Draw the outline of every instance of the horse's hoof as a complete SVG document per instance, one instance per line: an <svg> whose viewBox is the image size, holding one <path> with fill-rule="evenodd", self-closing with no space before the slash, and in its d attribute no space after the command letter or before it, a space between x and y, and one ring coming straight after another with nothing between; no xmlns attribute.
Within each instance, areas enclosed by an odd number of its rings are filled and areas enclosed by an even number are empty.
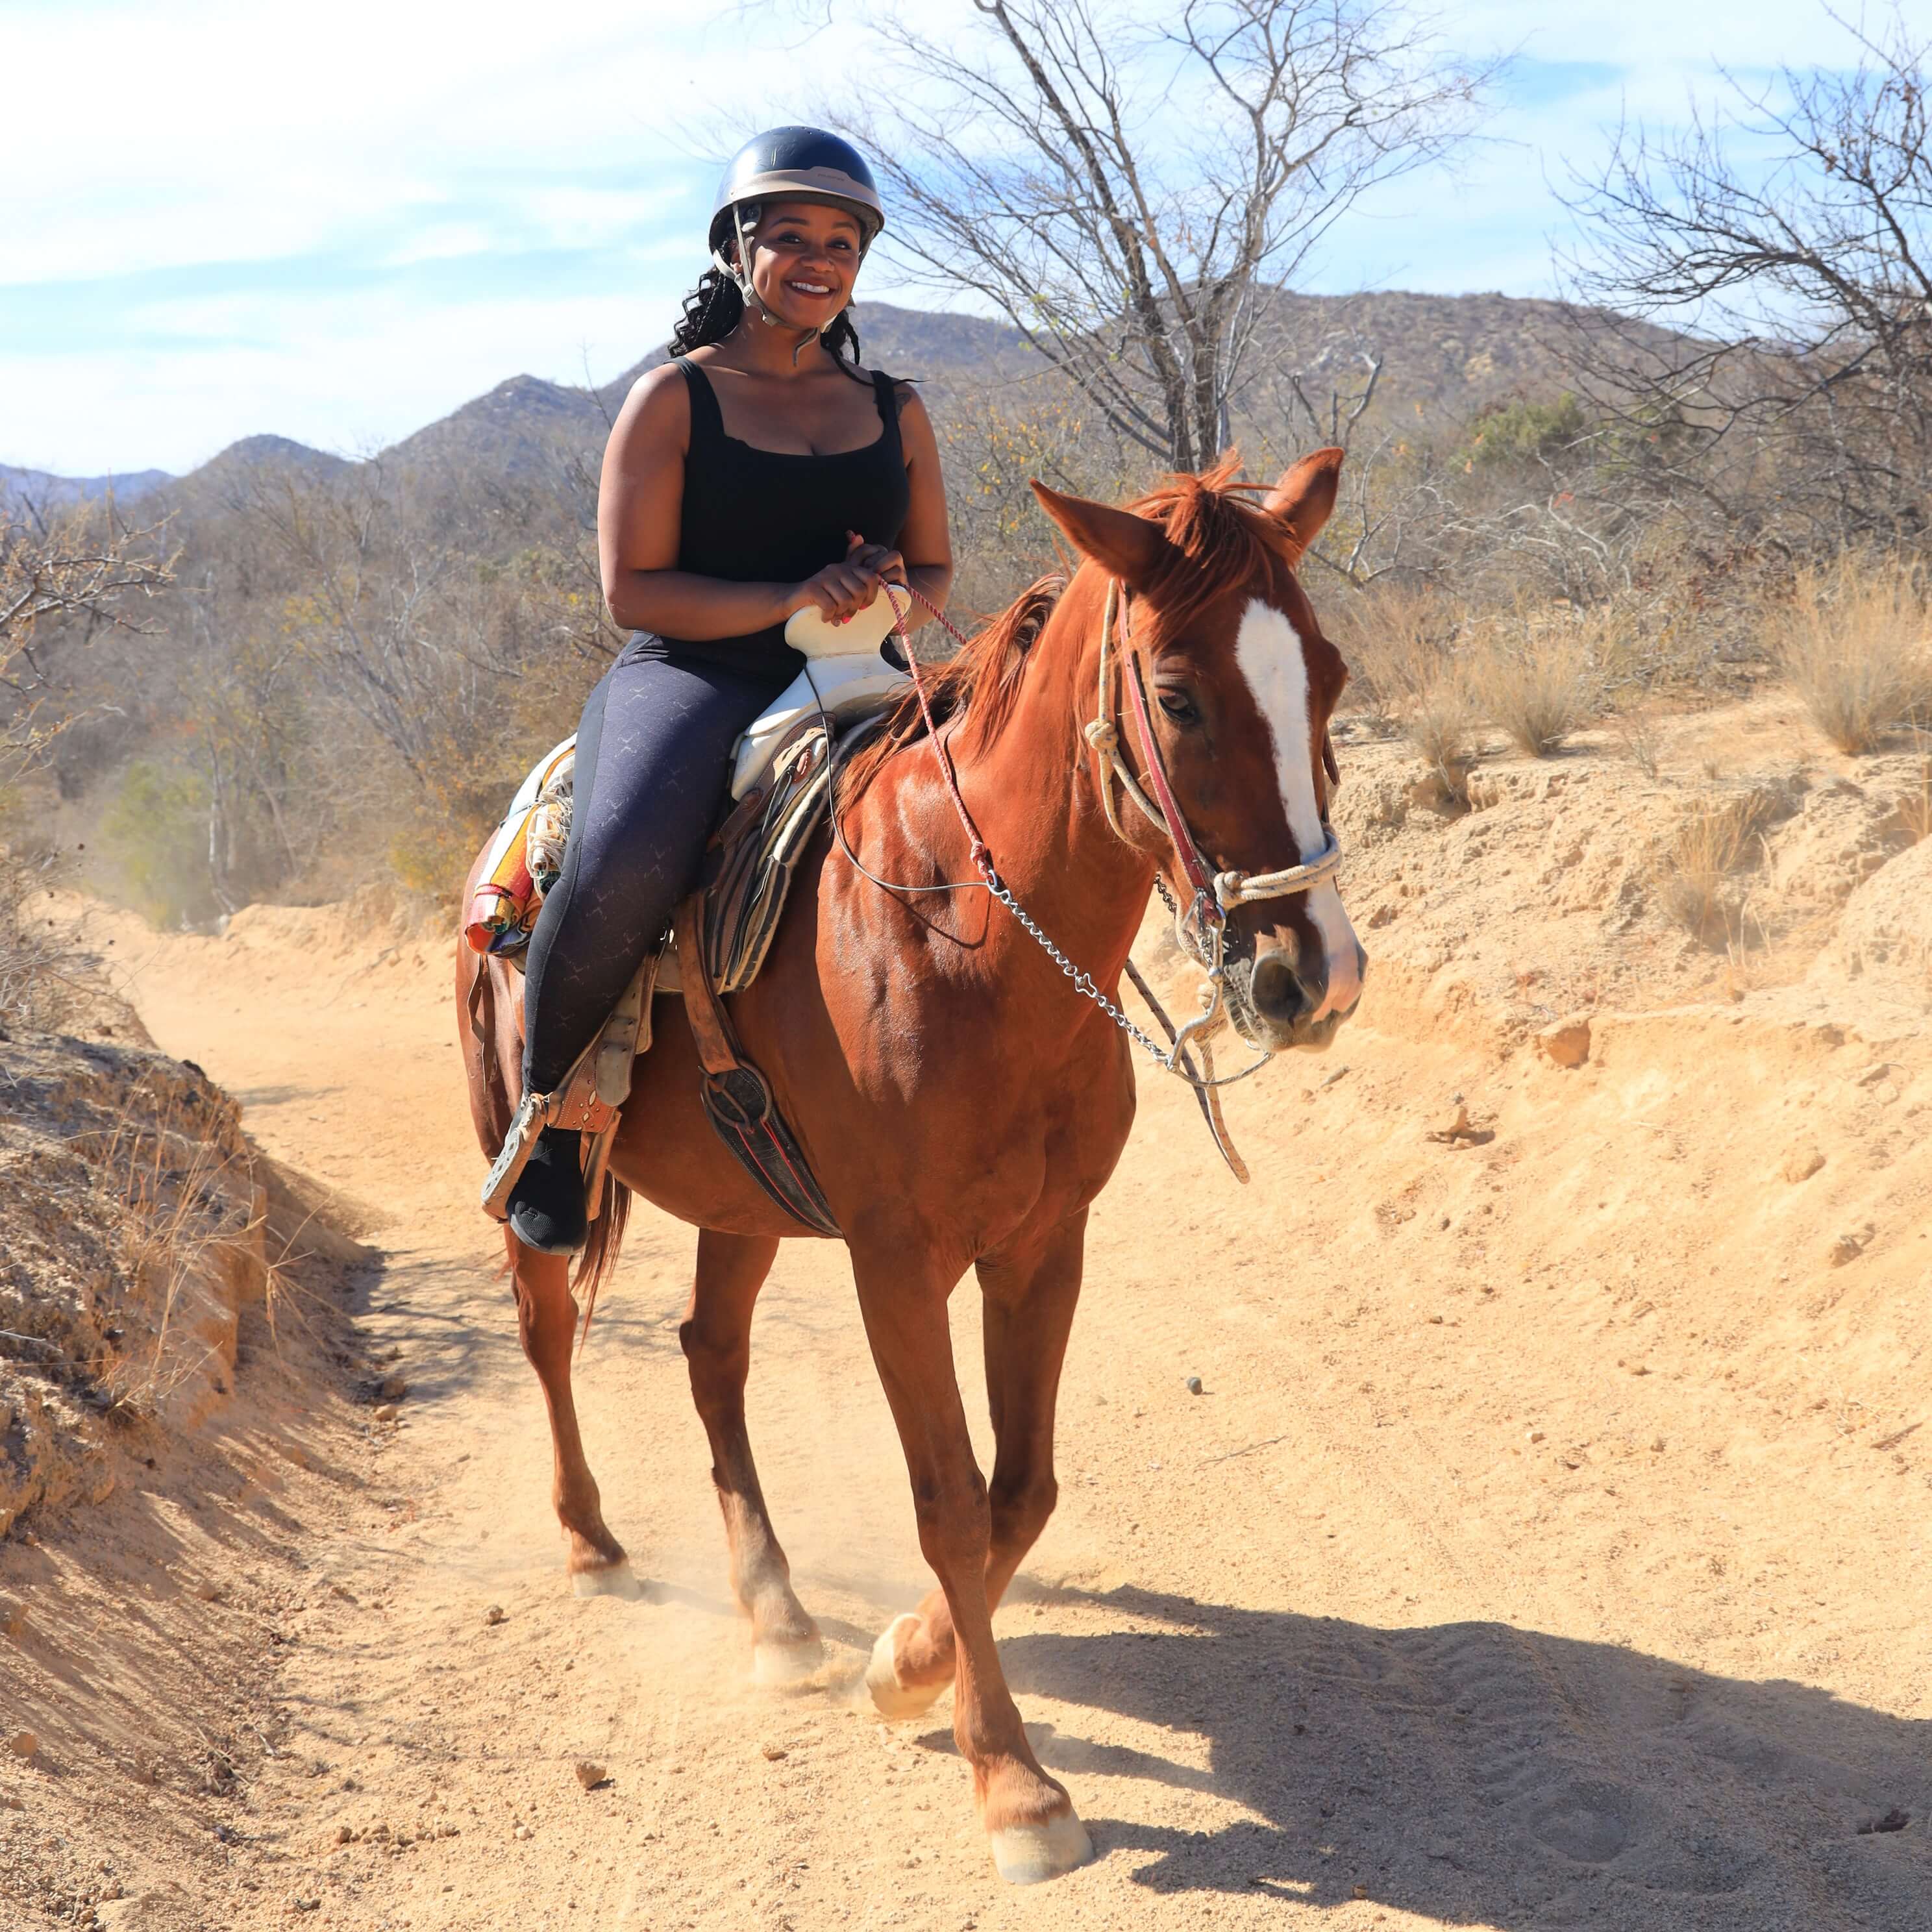
<svg viewBox="0 0 1932 1932"><path fill-rule="evenodd" d="M811 1678L822 1668L824 1660L824 1646L816 1635L800 1642L784 1642L769 1640L754 1645L752 1676L754 1684L769 1688L790 1688Z"/></svg>
<svg viewBox="0 0 1932 1932"><path fill-rule="evenodd" d="M1012 1885L1031 1885L1057 1877L1089 1862L1095 1856L1091 1840L1082 1822L1071 1810L1043 1823L1014 1826L991 1832L988 1841L999 1877Z"/></svg>
<svg viewBox="0 0 1932 1932"><path fill-rule="evenodd" d="M946 1687L946 1680L927 1686L904 1687L898 1679L895 1658L896 1634L902 1624L916 1624L917 1618L906 1613L895 1618L875 1642L865 1676L865 1685L878 1712L889 1720L902 1721L918 1718L929 1709Z"/></svg>
<svg viewBox="0 0 1932 1932"><path fill-rule="evenodd" d="M572 1577L573 1594L580 1598L610 1596L627 1600L634 1600L644 1595L644 1586L627 1561L574 1572Z"/></svg>

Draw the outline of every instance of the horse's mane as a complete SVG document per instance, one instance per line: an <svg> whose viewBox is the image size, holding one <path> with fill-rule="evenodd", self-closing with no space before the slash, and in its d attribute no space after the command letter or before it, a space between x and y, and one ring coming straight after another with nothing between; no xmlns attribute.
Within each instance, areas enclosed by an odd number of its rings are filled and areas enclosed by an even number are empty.
<svg viewBox="0 0 1932 1932"><path fill-rule="evenodd" d="M1184 622L1232 586L1263 580L1277 596L1288 593L1297 546L1286 525L1246 499L1258 486L1237 481L1239 455L1232 450L1203 473L1177 473L1125 507L1162 525L1171 548L1157 572L1141 590L1171 622ZM1066 576L1056 573L1039 578L974 635L952 660L926 674L927 693L936 724L956 720L954 746L965 754L990 746L1002 732L1016 708L1033 646L1067 585ZM896 701L880 730L845 766L842 781L849 794L868 783L887 759L925 736L924 721L914 695L908 692Z"/></svg>
<svg viewBox="0 0 1932 1932"><path fill-rule="evenodd" d="M1036 579L1008 608L973 635L953 658L924 674L928 697L935 724L960 718L977 743L988 743L998 736L1014 708L1031 649L1066 586L1066 578L1055 572ZM868 784L881 765L901 748L926 735L923 717L914 694L908 691L896 701L878 730L844 766L841 780L849 796Z"/></svg>

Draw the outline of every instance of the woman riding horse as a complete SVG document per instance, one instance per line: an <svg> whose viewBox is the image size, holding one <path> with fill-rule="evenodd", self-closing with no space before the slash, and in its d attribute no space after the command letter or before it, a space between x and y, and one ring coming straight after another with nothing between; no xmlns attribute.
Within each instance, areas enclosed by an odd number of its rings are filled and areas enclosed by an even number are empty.
<svg viewBox="0 0 1932 1932"><path fill-rule="evenodd" d="M634 634L586 703L576 741L574 820L561 876L546 898L528 948L522 1107L511 1136L528 1135L610 1012L690 884L725 788L733 742L797 674L803 658L784 641L785 620L808 606L841 622L872 602L884 579L914 586L931 605L943 605L952 574L946 509L932 427L917 397L880 372L862 370L848 305L866 252L885 225L880 200L866 163L844 140L813 128L784 127L758 135L727 168L710 226L713 265L688 299L670 346L675 360L640 377L613 426L603 466L598 508L602 584L613 616ZM560 1255L580 1250L587 1232L579 1134L545 1126L508 1199L509 1226L525 1247Z"/></svg>

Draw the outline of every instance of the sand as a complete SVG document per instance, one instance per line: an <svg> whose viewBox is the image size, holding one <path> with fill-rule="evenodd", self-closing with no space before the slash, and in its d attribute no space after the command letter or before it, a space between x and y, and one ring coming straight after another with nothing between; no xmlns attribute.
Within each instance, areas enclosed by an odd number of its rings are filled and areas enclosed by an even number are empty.
<svg viewBox="0 0 1932 1932"><path fill-rule="evenodd" d="M562 1578L539 1392L520 1354L460 1087L440 944L404 927L365 932L340 910L250 910L220 938L160 936L117 916L115 952L152 1035L226 1087L261 1146L332 1192L379 1259L355 1288L360 1357L315 1400L310 1463L278 1496L272 1603L235 1652L260 1678L262 1741L169 1848L118 1831L134 1787L76 1747L63 1792L32 1768L0 1767L1 1833L49 1825L121 1861L104 1924L344 1927L1036 1928L1171 1924L1322 1928L1909 1928L1932 1925L1932 1045L1914 985L1848 978L1793 912L1790 951L1726 959L1649 920L1618 934L1618 878L1570 905L1522 873L1604 760L1521 772L1492 802L1505 866L1487 873L1465 849L1490 814L1364 832L1351 905L1400 908L1365 935L1385 970L1330 1054L1286 1060L1234 1096L1228 1112L1256 1180L1243 1191L1222 1172L1184 1093L1148 1078L1130 1150L1096 1210L1061 1413L1060 1509L997 1620L1006 1669L1042 1761L1069 1786L1095 1838L1096 1863L1046 1888L1012 1892L993 1876L943 1703L916 1724L886 1727L854 1695L873 1636L927 1587L897 1448L837 1246L788 1243L758 1312L749 1419L774 1516L833 1660L801 1690L754 1688L676 1336L694 1238L643 1209L579 1368L579 1406L608 1519L650 1586L639 1600L576 1600ZM955 1296L956 1348L974 1412L984 1414L970 1282ZM1586 1023L1586 1058L1559 1066L1536 1036L1568 1016ZM388 1424L363 1400L379 1372L407 1382ZM1892 858L1889 846L1823 906L1827 922ZM1599 958L1652 964L1588 993ZM1588 834L1618 842L1599 797L1584 800Z"/></svg>

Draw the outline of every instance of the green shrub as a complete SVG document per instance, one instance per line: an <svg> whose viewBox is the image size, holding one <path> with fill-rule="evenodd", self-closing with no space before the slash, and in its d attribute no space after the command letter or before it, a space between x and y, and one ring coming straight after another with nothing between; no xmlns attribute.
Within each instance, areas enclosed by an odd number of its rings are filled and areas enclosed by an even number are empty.
<svg viewBox="0 0 1932 1932"><path fill-rule="evenodd" d="M1501 466L1552 458L1580 441L1589 430L1590 421L1579 398L1568 392L1553 401L1543 402L1520 398L1494 405L1477 418L1466 456L1469 464L1476 467Z"/></svg>

